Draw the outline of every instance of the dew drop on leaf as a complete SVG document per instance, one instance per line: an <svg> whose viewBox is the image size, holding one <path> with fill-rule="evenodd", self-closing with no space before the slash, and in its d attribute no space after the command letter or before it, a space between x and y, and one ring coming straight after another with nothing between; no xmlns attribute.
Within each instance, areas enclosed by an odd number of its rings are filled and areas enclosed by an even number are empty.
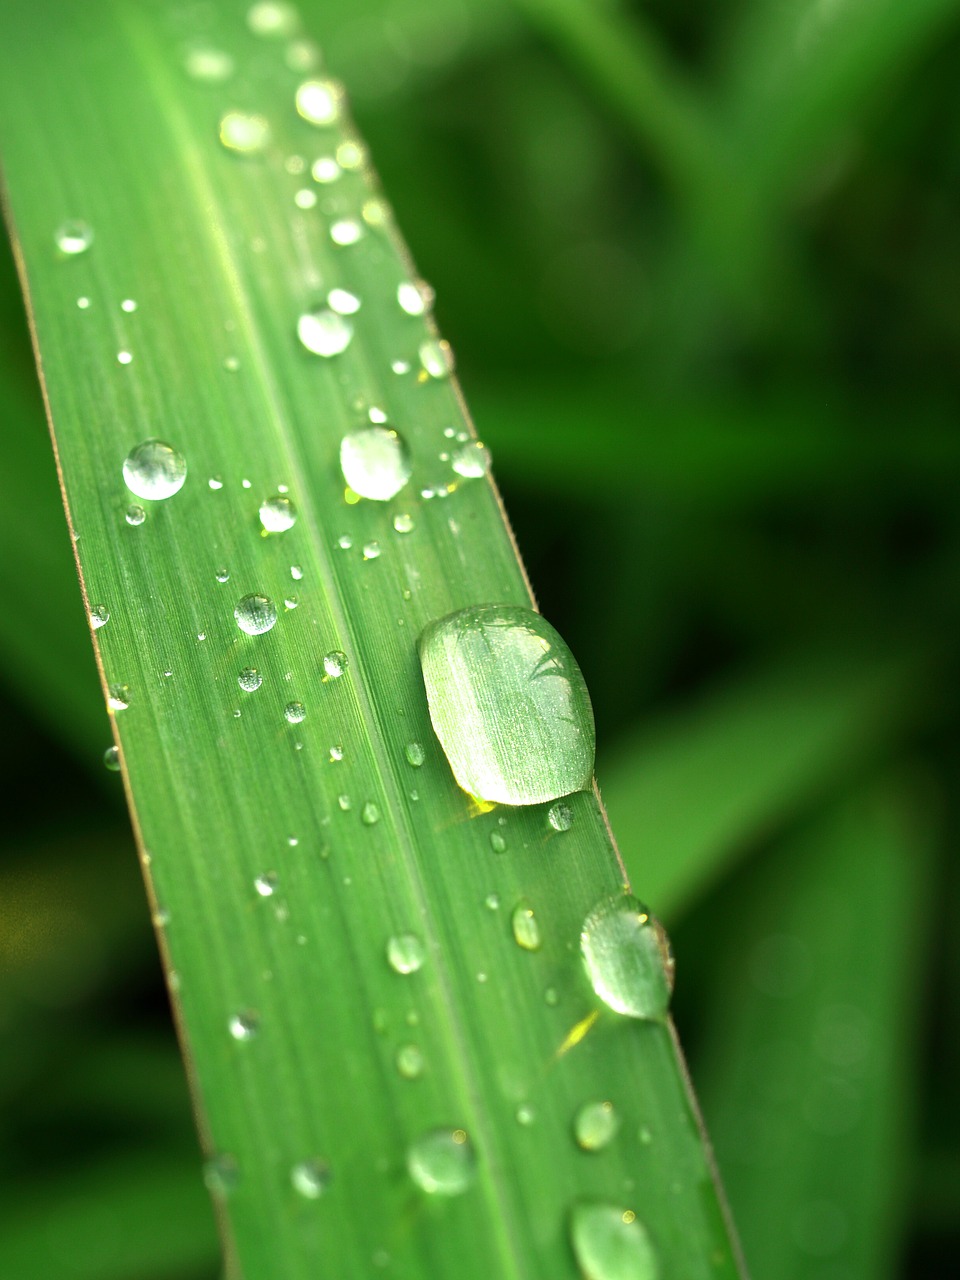
<svg viewBox="0 0 960 1280"><path fill-rule="evenodd" d="M471 479L483 477L489 471L491 463L490 453L486 446L479 440L471 440L466 443L461 444L453 454L451 460L451 465L454 472L463 478Z"/></svg>
<svg viewBox="0 0 960 1280"><path fill-rule="evenodd" d="M271 631L277 620L277 609L273 601L265 596L253 593L240 598L235 608L234 614L238 627L247 634L258 635Z"/></svg>
<svg viewBox="0 0 960 1280"><path fill-rule="evenodd" d="M511 925L515 941L523 950L536 951L540 949L542 942L539 925L532 907L527 902L520 902L514 909L511 916Z"/></svg>
<svg viewBox="0 0 960 1280"><path fill-rule="evenodd" d="M318 1199L325 1193L331 1181L331 1172L329 1166L317 1157L298 1162L291 1170L291 1184L300 1195L308 1199Z"/></svg>
<svg viewBox="0 0 960 1280"><path fill-rule="evenodd" d="M300 23L299 14L293 5L282 0L261 0L251 6L247 13L247 24L252 33L260 37L279 39L294 35L299 29Z"/></svg>
<svg viewBox="0 0 960 1280"><path fill-rule="evenodd" d="M296 90L295 101L297 112L307 122L319 127L336 124L340 116L344 89L338 82L331 80L311 79L303 82Z"/></svg>
<svg viewBox="0 0 960 1280"><path fill-rule="evenodd" d="M89 619L92 629L98 630L104 626L110 620L110 613L106 606L102 604L98 604L91 607L89 613Z"/></svg>
<svg viewBox="0 0 960 1280"><path fill-rule="evenodd" d="M397 1052L396 1059L396 1064L399 1074L406 1079L417 1079L423 1074L424 1062L422 1051L416 1045L408 1044L400 1047Z"/></svg>
<svg viewBox="0 0 960 1280"><path fill-rule="evenodd" d="M347 246L357 243L365 234L362 224L354 219L339 219L331 224L330 231L330 238L336 245Z"/></svg>
<svg viewBox="0 0 960 1280"><path fill-rule="evenodd" d="M425 1192L432 1195L457 1196L467 1191L473 1182L476 1174L476 1156L466 1131L462 1129L436 1129L423 1135L411 1144L407 1152L407 1169L414 1182Z"/></svg>
<svg viewBox="0 0 960 1280"><path fill-rule="evenodd" d="M617 894L604 899L593 908L584 921L581 933L581 951L587 974L598 997L615 1012L633 1018L653 1020L662 1019L667 1012L671 993L671 974L666 959L669 954L663 930L637 899L631 895Z"/></svg>
<svg viewBox="0 0 960 1280"><path fill-rule="evenodd" d="M143 507L136 504L132 504L126 509L125 518L127 524L132 527L139 527L146 521L146 513Z"/></svg>
<svg viewBox="0 0 960 1280"><path fill-rule="evenodd" d="M276 494L264 500L259 509L259 518L264 531L268 533L282 533L293 527L296 522L297 516L296 508L290 498L282 494Z"/></svg>
<svg viewBox="0 0 960 1280"><path fill-rule="evenodd" d="M205 1162L203 1169L204 1182L208 1190L215 1195L223 1197L227 1196L234 1191L239 1181L239 1172L235 1157L226 1153L217 1155Z"/></svg>
<svg viewBox="0 0 960 1280"><path fill-rule="evenodd" d="M455 365L453 352L448 340L432 338L424 341L419 347L419 356L421 367L430 378L437 379L444 379L452 375Z"/></svg>
<svg viewBox="0 0 960 1280"><path fill-rule="evenodd" d="M326 679L336 679L342 676L348 667L348 660L346 654L338 650L329 652L323 656L323 666Z"/></svg>
<svg viewBox="0 0 960 1280"><path fill-rule="evenodd" d="M108 704L111 709L115 711L122 711L128 709L130 704L131 694L129 686L122 683L115 683L109 686L108 693Z"/></svg>
<svg viewBox="0 0 960 1280"><path fill-rule="evenodd" d="M608 1146L618 1132L620 1125L620 1119L611 1101L587 1102L578 1110L574 1119L574 1136L581 1149L591 1152L599 1151Z"/></svg>
<svg viewBox="0 0 960 1280"><path fill-rule="evenodd" d="M238 683L240 688L246 692L253 692L259 689L262 684L262 675L256 668L250 667L246 667L238 674Z"/></svg>
<svg viewBox="0 0 960 1280"><path fill-rule="evenodd" d="M229 1021L229 1031L232 1038L238 1041L248 1041L255 1037L259 1029L259 1016L253 1010L247 1010L234 1014Z"/></svg>
<svg viewBox="0 0 960 1280"><path fill-rule="evenodd" d="M406 744L404 753L407 761L411 766L418 768L423 765L425 758L425 752L421 743L417 741L411 741Z"/></svg>
<svg viewBox="0 0 960 1280"><path fill-rule="evenodd" d="M584 1280L658 1280L660 1273L658 1259L646 1230L633 1211L607 1203L580 1202L574 1206L570 1216L570 1239L577 1262Z"/></svg>
<svg viewBox="0 0 960 1280"><path fill-rule="evenodd" d="M550 807L547 815L549 826L557 832L567 832L573 825L573 811L570 805L563 802L557 802Z"/></svg>
<svg viewBox="0 0 960 1280"><path fill-rule="evenodd" d="M219 136L222 145L227 149L241 155L254 155L264 152L270 141L270 127L266 119L259 115L230 110L220 119Z"/></svg>
<svg viewBox="0 0 960 1280"><path fill-rule="evenodd" d="M340 288L335 288L330 290L327 296L327 302L330 309L341 315L353 315L361 309L361 301L359 297L347 290Z"/></svg>
<svg viewBox="0 0 960 1280"><path fill-rule="evenodd" d="M342 439L340 449L340 465L345 482L358 496L376 501L389 501L407 484L412 472L412 463L409 450L403 438L393 429L382 426L371 426L351 432Z"/></svg>
<svg viewBox="0 0 960 1280"><path fill-rule="evenodd" d="M255 878L254 885L257 893L262 897L270 897L275 893L278 885L278 877L276 872L272 871L268 871Z"/></svg>
<svg viewBox="0 0 960 1280"><path fill-rule="evenodd" d="M204 44L193 44L185 50L183 61L184 69L190 78L201 83L215 84L225 82L234 74L234 61L230 54L220 49Z"/></svg>
<svg viewBox="0 0 960 1280"><path fill-rule="evenodd" d="M141 499L154 500L165 500L179 492L185 483L187 472L187 464L183 454L166 442L156 439L149 439L136 446L125 459L122 468L123 479L128 489Z"/></svg>
<svg viewBox="0 0 960 1280"><path fill-rule="evenodd" d="M75 256L86 252L90 247L94 238L94 233L92 227L84 221L75 219L64 222L57 228L54 238L57 247L62 254L70 256Z"/></svg>
<svg viewBox="0 0 960 1280"><path fill-rule="evenodd" d="M334 311L327 308L302 314L299 318L297 328L298 336L302 344L309 352L327 358L340 354L349 346L354 333L352 321Z"/></svg>
<svg viewBox="0 0 960 1280"><path fill-rule="evenodd" d="M103 760L105 767L110 771L117 772L121 769L119 748L115 745L111 745L104 751Z"/></svg>
<svg viewBox="0 0 960 1280"><path fill-rule="evenodd" d="M391 968L399 974L406 975L419 971L427 955L423 943L417 935L410 932L391 936L387 944L386 955Z"/></svg>
<svg viewBox="0 0 960 1280"><path fill-rule="evenodd" d="M288 723L293 724L299 724L306 718L306 710L303 703L298 701L292 701L287 703L284 709L284 716Z"/></svg>

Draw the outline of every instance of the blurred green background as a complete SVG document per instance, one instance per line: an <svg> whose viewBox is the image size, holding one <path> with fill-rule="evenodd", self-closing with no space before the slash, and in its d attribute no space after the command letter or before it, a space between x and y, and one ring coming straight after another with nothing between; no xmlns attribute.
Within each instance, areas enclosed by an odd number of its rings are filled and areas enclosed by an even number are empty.
<svg viewBox="0 0 960 1280"><path fill-rule="evenodd" d="M543 611L573 645L594 697L600 747L598 776L635 888L669 924L678 958L677 1018L754 1280L935 1280L960 1269L959 940L952 923L958 826L955 654L960 624L960 0L302 0L303 19L350 90L355 113L422 273L438 288L438 308ZM0 890L0 1275L9 1279L196 1280L218 1274L214 1230L119 781L100 762L108 737L11 258L0 264L0 382L5 449L0 478L0 696L5 794ZM203 30L207 5L179 5L185 36Z"/></svg>

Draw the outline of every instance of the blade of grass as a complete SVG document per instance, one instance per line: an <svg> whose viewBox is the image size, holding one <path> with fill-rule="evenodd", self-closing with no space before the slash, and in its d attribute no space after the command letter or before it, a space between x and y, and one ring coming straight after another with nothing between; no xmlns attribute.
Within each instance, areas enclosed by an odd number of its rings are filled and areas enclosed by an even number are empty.
<svg viewBox="0 0 960 1280"><path fill-rule="evenodd" d="M525 605L530 598L490 482L459 483L439 455L465 420L455 384L391 370L391 362L413 361L433 328L396 307L396 286L411 270L367 172L350 168L316 210L293 198L309 184L288 158L357 145L346 118L318 134L293 111L297 76L242 24L243 5L221 3L204 35L234 59L238 74L227 85L190 82L179 63L185 30L169 6L105 0L66 10L18 2L10 8L0 117L7 186L87 600L106 603L112 617L94 636L105 684L130 687L114 721L151 894L162 907L162 940L227 1247L246 1275L314 1276L317 1266L359 1276L388 1260L400 1275L525 1277L575 1274L568 1230L573 1203L584 1197L622 1206L643 1177L643 1217L666 1275L733 1277L739 1268L671 1028L602 1019L576 953L584 913L623 879L601 808L592 792L572 796L573 828L559 833L547 822L546 805L491 813L458 791L431 733L414 645L425 624L459 607L490 600ZM339 439L383 408L411 443L416 481L393 506L346 502L336 463ZM125 522L121 463L133 444L157 434L171 437L188 455L187 486L135 528ZM410 1144L436 1128L469 1134L479 1158L471 1193L445 1203L423 1196L404 1170ZM363 302L351 347L331 366L297 347L297 318L337 285ZM595 1159L572 1140L573 1114L590 1098L611 1098L623 1117L618 1139ZM218 122L230 108L264 113L274 138L260 156L241 158L217 146ZM268 636L244 636L233 623L234 602L255 590L291 602ZM260 537L256 507L283 483L301 512L289 533ZM76 259L58 260L52 238L58 222L81 215L96 231L92 248ZM385 960L387 938L415 930L427 958L420 972L402 978ZM510 913L529 902L539 918L543 947L532 952L513 941ZM359 243L332 242L331 221L355 218ZM261 669L263 689L244 695L236 676L247 665ZM324 679L324 651L345 651L348 672ZM651 1152L639 1135L650 1116L663 1137ZM248 1012L253 1035L230 1033L231 1018ZM290 724L283 705L303 701L307 719ZM422 768L404 758L408 742L423 744ZM411 517L413 532L394 532L393 515ZM277 884L264 896L254 882L269 873ZM441 484L447 496L428 500L419 490Z"/></svg>

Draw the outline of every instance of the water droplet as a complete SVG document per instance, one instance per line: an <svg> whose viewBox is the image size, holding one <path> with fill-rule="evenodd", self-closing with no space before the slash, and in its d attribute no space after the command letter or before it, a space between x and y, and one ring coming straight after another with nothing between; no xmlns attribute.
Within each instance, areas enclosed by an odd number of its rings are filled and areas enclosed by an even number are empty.
<svg viewBox="0 0 960 1280"><path fill-rule="evenodd" d="M262 897L271 897L275 892L278 885L278 876L276 872L269 871L262 874L255 879L254 884L257 893Z"/></svg>
<svg viewBox="0 0 960 1280"><path fill-rule="evenodd" d="M559 1003L559 994L555 988L550 987L545 990L544 996L545 1002L549 1007L556 1007Z"/></svg>
<svg viewBox="0 0 960 1280"><path fill-rule="evenodd" d="M362 218L367 225L375 228L385 226L391 217L391 208L384 200L375 197L365 201L362 207Z"/></svg>
<svg viewBox="0 0 960 1280"><path fill-rule="evenodd" d="M336 158L342 169L355 170L362 167L366 159L366 153L362 144L357 139L348 139L338 145L336 152Z"/></svg>
<svg viewBox="0 0 960 1280"><path fill-rule="evenodd" d="M222 83L231 77L234 71L234 60L227 52L210 46L198 44L187 48L184 55L183 67L191 78L202 83Z"/></svg>
<svg viewBox="0 0 960 1280"><path fill-rule="evenodd" d="M295 1190L302 1196L308 1199L318 1199L326 1192L331 1180L331 1173L328 1165L323 1161L317 1158L300 1161L291 1170L291 1182Z"/></svg>
<svg viewBox="0 0 960 1280"><path fill-rule="evenodd" d="M255 155L263 152L270 142L270 128L266 119L259 115L230 110L220 119L219 136L222 145L227 149L242 155Z"/></svg>
<svg viewBox="0 0 960 1280"><path fill-rule="evenodd" d="M378 542L374 541L370 541L363 546L363 557L364 561L371 561L377 559L381 554L381 549Z"/></svg>
<svg viewBox="0 0 960 1280"><path fill-rule="evenodd" d="M282 38L295 34L299 28L300 22L296 8L283 0L261 0L250 7L247 13L247 26L257 36L271 38Z"/></svg>
<svg viewBox="0 0 960 1280"><path fill-rule="evenodd" d="M464 478L470 479L483 477L490 470L491 460L489 450L480 440L471 440L461 445L452 455L451 466L455 473Z"/></svg>
<svg viewBox="0 0 960 1280"><path fill-rule="evenodd" d="M77 307L82 310L89 309L91 302L89 298L90 297L82 296L77 298Z"/></svg>
<svg viewBox="0 0 960 1280"><path fill-rule="evenodd" d="M489 838L491 846L494 852L500 854L505 852L507 848L507 843L506 839L500 831L492 831Z"/></svg>
<svg viewBox="0 0 960 1280"><path fill-rule="evenodd" d="M284 707L284 716L288 723L295 724L301 723L306 718L306 710L303 703L296 701L291 701Z"/></svg>
<svg viewBox="0 0 960 1280"><path fill-rule="evenodd" d="M353 544L352 539L349 535L340 535L337 540L337 548L344 551L350 550Z"/></svg>
<svg viewBox="0 0 960 1280"><path fill-rule="evenodd" d="M593 773L595 742L593 711L582 675L566 643L541 615L513 605L485 605L463 610L428 625L418 641L431 721L459 785L475 798L512 805L527 805L556 799L589 786Z"/></svg>
<svg viewBox="0 0 960 1280"><path fill-rule="evenodd" d="M382 426L372 426L351 432L341 440L340 465L346 483L358 496L377 501L389 501L406 485L412 472L412 463L406 443L396 431Z"/></svg>
<svg viewBox="0 0 960 1280"><path fill-rule="evenodd" d="M239 600L234 611L235 619L239 628L247 634L258 635L270 631L277 621L277 607L270 598L255 593L246 595Z"/></svg>
<svg viewBox="0 0 960 1280"><path fill-rule="evenodd" d="M400 513L395 516L393 520L393 526L396 533L405 534L412 532L415 526L412 516L406 513Z"/></svg>
<svg viewBox="0 0 960 1280"><path fill-rule="evenodd" d="M336 288L329 291L327 298L328 306L334 311L342 315L352 315L361 309L361 299L345 289Z"/></svg>
<svg viewBox="0 0 960 1280"><path fill-rule="evenodd" d="M103 757L103 763L108 770L114 772L118 772L121 767L119 748L116 745L112 745L105 750Z"/></svg>
<svg viewBox="0 0 960 1280"><path fill-rule="evenodd" d="M138 309L138 305L136 301L128 298L121 301L120 307L122 311L129 314L134 312Z"/></svg>
<svg viewBox="0 0 960 1280"><path fill-rule="evenodd" d="M339 119L343 95L342 85L332 80L311 79L302 83L296 90L295 102L298 114L309 123L320 127L332 125Z"/></svg>
<svg viewBox="0 0 960 1280"><path fill-rule="evenodd" d="M235 1158L227 1154L220 1154L205 1162L203 1169L203 1177L205 1185L209 1191L215 1195L223 1197L228 1195L237 1187L239 1180L239 1172Z"/></svg>
<svg viewBox="0 0 960 1280"><path fill-rule="evenodd" d="M73 256L83 253L89 249L94 239L93 229L85 222L81 220L69 220L60 225L55 232L55 243L60 252L66 255Z"/></svg>
<svg viewBox="0 0 960 1280"><path fill-rule="evenodd" d="M215 578L218 583L223 584L229 581L230 577L229 571L225 567L221 567L215 570Z"/></svg>
<svg viewBox="0 0 960 1280"><path fill-rule="evenodd" d="M364 227L354 219L340 219L331 224L330 231L331 240L336 244L342 246L348 246L357 243L365 234Z"/></svg>
<svg viewBox="0 0 960 1280"><path fill-rule="evenodd" d="M301 581L303 578L303 568L299 565L290 565L290 574L292 579L296 581Z"/></svg>
<svg viewBox="0 0 960 1280"><path fill-rule="evenodd" d="M585 1280L658 1280L660 1273L658 1260L646 1230L633 1211L609 1204L581 1201L573 1207L570 1219L570 1239L578 1265Z"/></svg>
<svg viewBox="0 0 960 1280"><path fill-rule="evenodd" d="M250 667L246 667L238 674L238 683L240 688L246 692L252 692L258 690L262 684L262 675L256 668Z"/></svg>
<svg viewBox="0 0 960 1280"><path fill-rule="evenodd" d="M332 745L329 749L329 759L331 763L338 763L342 761L344 757L344 752L342 747L338 745Z"/></svg>
<svg viewBox="0 0 960 1280"><path fill-rule="evenodd" d="M484 903L488 910L493 911L499 910L501 903L499 894L492 892L485 897Z"/></svg>
<svg viewBox="0 0 960 1280"><path fill-rule="evenodd" d="M407 1044L398 1049L396 1057L396 1065L399 1073L406 1079L417 1079L422 1075L424 1067L424 1059L421 1050L413 1044Z"/></svg>
<svg viewBox="0 0 960 1280"><path fill-rule="evenodd" d="M346 794L340 794L338 797L338 805L342 811L350 811L352 802L350 796Z"/></svg>
<svg viewBox="0 0 960 1280"><path fill-rule="evenodd" d="M419 357L422 369L430 377L436 379L444 379L452 375L455 365L453 352L448 340L431 338L424 341L419 347Z"/></svg>
<svg viewBox="0 0 960 1280"><path fill-rule="evenodd" d="M115 711L122 711L129 708L131 696L129 686L122 683L115 683L110 686L108 690L108 704L111 709Z"/></svg>
<svg viewBox="0 0 960 1280"><path fill-rule="evenodd" d="M321 184L328 184L336 181L341 177L342 171L336 160L332 157L321 157L315 160L311 168L311 174L314 180Z"/></svg>
<svg viewBox="0 0 960 1280"><path fill-rule="evenodd" d="M330 358L343 352L349 345L353 336L353 324L343 316L329 309L320 309L303 315L299 318L297 330L300 341L308 351L326 358Z"/></svg>
<svg viewBox="0 0 960 1280"><path fill-rule="evenodd" d="M661 934L650 915L637 899L629 895L617 894L602 900L585 919L581 933L581 949L588 976L597 995L614 1011L633 1018L658 1019L665 1015L670 1001L670 982L663 960Z"/></svg>
<svg viewBox="0 0 960 1280"><path fill-rule="evenodd" d="M392 969L399 974L407 975L419 971L426 957L424 945L417 935L409 933L391 936L387 944L387 959Z"/></svg>
<svg viewBox="0 0 960 1280"><path fill-rule="evenodd" d="M405 757L408 763L414 767L419 767L423 765L425 758L425 752L421 743L417 741L409 741L405 747Z"/></svg>
<svg viewBox="0 0 960 1280"><path fill-rule="evenodd" d="M540 949L542 942L539 926L533 910L528 903L521 902L514 909L511 916L511 923L514 939L521 948L530 951L536 951Z"/></svg>
<svg viewBox="0 0 960 1280"><path fill-rule="evenodd" d="M577 1112L574 1121L574 1134L577 1144L585 1151L598 1151L606 1147L616 1135L620 1126L620 1119L611 1101L585 1103Z"/></svg>
<svg viewBox="0 0 960 1280"><path fill-rule="evenodd" d="M371 826L377 824L380 819L380 811L377 805L372 802L365 803L361 812L361 819L364 825Z"/></svg>
<svg viewBox="0 0 960 1280"><path fill-rule="evenodd" d="M299 39L291 42L285 52L285 60L287 65L291 70L299 72L309 71L319 64L321 57L320 50L311 40Z"/></svg>
<svg viewBox="0 0 960 1280"><path fill-rule="evenodd" d="M297 207L302 210L308 210L314 208L317 203L317 195L312 189L304 188L297 191L294 196L294 202Z"/></svg>
<svg viewBox="0 0 960 1280"><path fill-rule="evenodd" d="M239 1041L247 1041L255 1037L259 1029L259 1016L255 1011L247 1010L233 1015L229 1022L229 1030L232 1037Z"/></svg>
<svg viewBox="0 0 960 1280"><path fill-rule="evenodd" d="M127 509L125 516L126 523L133 527L138 527L144 523L146 518L146 514L144 508L136 504L132 504Z"/></svg>
<svg viewBox="0 0 960 1280"><path fill-rule="evenodd" d="M262 527L268 533L282 533L293 527L296 522L297 516L296 508L290 498L278 493L268 498L261 503L259 510L259 516Z"/></svg>
<svg viewBox="0 0 960 1280"><path fill-rule="evenodd" d="M168 499L182 489L187 475L187 464L183 455L171 445L157 439L148 439L134 448L124 461L122 468L123 479L128 489L141 499L156 500Z"/></svg>
<svg viewBox="0 0 960 1280"><path fill-rule="evenodd" d="M120 365L129 365L133 360L133 354L126 350L122 350L117 353L117 360Z"/></svg>
<svg viewBox="0 0 960 1280"><path fill-rule="evenodd" d="M432 303L432 290L424 282L412 282L406 281L399 284L397 288L397 299L401 309L409 315L414 316L422 316Z"/></svg>
<svg viewBox="0 0 960 1280"><path fill-rule="evenodd" d="M515 1116L517 1123L524 1127L528 1127L533 1124L536 1118L534 1108L528 1104L522 1104L516 1109Z"/></svg>
<svg viewBox="0 0 960 1280"><path fill-rule="evenodd" d="M213 491L220 491L224 487L222 478L219 476L213 476L208 479L208 487Z"/></svg>
<svg viewBox="0 0 960 1280"><path fill-rule="evenodd" d="M341 651L330 651L323 657L323 666L325 674L325 678L334 679L341 677L348 667L348 660L346 654Z"/></svg>
<svg viewBox="0 0 960 1280"><path fill-rule="evenodd" d="M447 1196L457 1196L467 1191L474 1179L476 1170L476 1157L467 1133L462 1129L438 1129L426 1133L410 1145L407 1152L407 1169L414 1182L426 1193Z"/></svg>
<svg viewBox="0 0 960 1280"><path fill-rule="evenodd" d="M106 606L102 604L98 604L91 607L89 614L89 619L92 629L98 630L104 626L110 619L110 613Z"/></svg>
<svg viewBox="0 0 960 1280"><path fill-rule="evenodd" d="M284 601L284 606L287 611L292 611L299 607L299 598L295 595L286 595Z"/></svg>
<svg viewBox="0 0 960 1280"><path fill-rule="evenodd" d="M547 817L549 825L557 832L567 832L573 824L573 811L570 805L563 802L557 802L550 807Z"/></svg>

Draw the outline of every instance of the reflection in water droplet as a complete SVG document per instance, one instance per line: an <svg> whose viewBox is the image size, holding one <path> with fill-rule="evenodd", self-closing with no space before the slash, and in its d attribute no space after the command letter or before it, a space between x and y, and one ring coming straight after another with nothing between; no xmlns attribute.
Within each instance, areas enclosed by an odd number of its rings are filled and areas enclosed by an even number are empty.
<svg viewBox="0 0 960 1280"><path fill-rule="evenodd" d="M246 667L238 674L238 683L240 688L246 692L252 692L258 690L262 684L262 675L256 668L250 667Z"/></svg>
<svg viewBox="0 0 960 1280"><path fill-rule="evenodd" d="M365 234L362 224L353 219L340 219L331 224L330 233L331 240L336 244L342 246L348 246L357 243Z"/></svg>
<svg viewBox="0 0 960 1280"><path fill-rule="evenodd" d="M295 101L298 114L309 123L319 127L332 125L339 119L343 94L342 85L332 80L311 79L302 83L296 90Z"/></svg>
<svg viewBox="0 0 960 1280"><path fill-rule="evenodd" d="M222 50L210 46L198 44L189 47L185 50L183 65L187 73L192 79L204 83L222 83L231 77L234 71L234 60L229 54Z"/></svg>
<svg viewBox="0 0 960 1280"><path fill-rule="evenodd" d="M414 767L419 767L423 765L425 758L425 753L422 744L417 741L409 741L405 747L405 756L408 763Z"/></svg>
<svg viewBox="0 0 960 1280"><path fill-rule="evenodd" d="M262 897L269 897L274 894L278 885L278 874L273 871L269 871L262 874L255 879L254 884L257 893Z"/></svg>
<svg viewBox="0 0 960 1280"><path fill-rule="evenodd" d="M119 749L116 745L112 745L105 750L103 758L103 762L105 766L109 771L118 772L121 766Z"/></svg>
<svg viewBox="0 0 960 1280"><path fill-rule="evenodd" d="M150 500L164 500L178 493L185 483L187 472L187 465L184 456L169 444L157 439L149 439L134 448L123 462L122 473L125 484L137 497Z"/></svg>
<svg viewBox="0 0 960 1280"><path fill-rule="evenodd" d="M270 141L270 128L266 119L260 115L243 113L238 111L229 111L220 120L219 137L223 146L229 150L242 155L254 155L264 152Z"/></svg>
<svg viewBox="0 0 960 1280"><path fill-rule="evenodd" d="M110 686L108 690L108 704L111 709L115 711L122 711L128 709L131 697L129 686L122 683L115 683Z"/></svg>
<svg viewBox="0 0 960 1280"><path fill-rule="evenodd" d="M643 1019L661 1019L667 1012L671 990L662 952L662 934L642 904L633 896L618 894L604 899L586 916L581 933L581 951L588 975L596 993L612 1010L626 1016Z"/></svg>
<svg viewBox="0 0 960 1280"><path fill-rule="evenodd" d="M419 649L431 720L458 784L475 798L512 805L525 805L554 800L589 786L593 774L595 739L593 714L584 679L566 643L540 614L512 605L481 605L452 614L429 625L420 637Z"/></svg>
<svg viewBox="0 0 960 1280"><path fill-rule="evenodd" d="M110 613L106 606L102 604L98 604L91 607L89 614L89 619L92 629L98 630L104 626L110 619Z"/></svg>
<svg viewBox="0 0 960 1280"><path fill-rule="evenodd" d="M474 1180L476 1169L476 1157L468 1136L463 1129L437 1129L425 1134L410 1145L407 1152L407 1169L414 1182L428 1194L455 1196L465 1192Z"/></svg>
<svg viewBox="0 0 960 1280"><path fill-rule="evenodd" d="M248 1041L255 1037L259 1029L259 1016L255 1011L247 1010L233 1015L230 1019L229 1026L230 1035L237 1041Z"/></svg>
<svg viewBox="0 0 960 1280"><path fill-rule="evenodd" d="M453 352L449 342L443 339L437 339L431 338L424 341L419 348L419 357L422 369L433 379L444 379L450 376L454 369L455 363Z"/></svg>
<svg viewBox="0 0 960 1280"><path fill-rule="evenodd" d="M125 516L126 523L133 527L138 527L144 523L146 519L146 513L143 507L136 504L132 504L127 509Z"/></svg>
<svg viewBox="0 0 960 1280"><path fill-rule="evenodd" d="M397 1049L396 1064L399 1074L407 1079L417 1079L422 1075L424 1067L424 1060L422 1052L416 1045L408 1044Z"/></svg>
<svg viewBox="0 0 960 1280"><path fill-rule="evenodd" d="M451 466L455 473L464 478L470 479L483 477L490 470L491 460L489 450L480 440L471 440L460 445L453 453L451 459Z"/></svg>
<svg viewBox="0 0 960 1280"><path fill-rule="evenodd" d="M613 1139L620 1128L620 1119L611 1101L585 1103L578 1111L574 1120L574 1133L577 1143L583 1150L592 1152L604 1149Z"/></svg>
<svg viewBox="0 0 960 1280"><path fill-rule="evenodd" d="M343 352L349 346L354 332L352 322L331 309L321 309L316 311L303 314L298 321L297 332L302 345L312 353L326 358L330 358Z"/></svg>
<svg viewBox="0 0 960 1280"><path fill-rule="evenodd" d="M341 651L329 651L323 658L323 666L325 674L325 678L334 679L341 677L348 667L348 660L346 654Z"/></svg>
<svg viewBox="0 0 960 1280"><path fill-rule="evenodd" d="M570 1236L573 1250L584 1280L658 1280L660 1270L657 1257L646 1230L633 1211L610 1204L581 1202L574 1206L570 1218Z"/></svg>
<svg viewBox="0 0 960 1280"><path fill-rule="evenodd" d="M284 709L284 716L288 723L293 724L301 723L305 719L306 711L304 704L298 701L292 701L287 703Z"/></svg>
<svg viewBox="0 0 960 1280"><path fill-rule="evenodd" d="M521 948L530 951L535 951L540 949L542 942L539 926L532 908L526 902L521 902L514 909L511 916L511 923L514 939Z"/></svg>
<svg viewBox="0 0 960 1280"><path fill-rule="evenodd" d="M277 621L277 609L273 601L265 596L253 593L242 597L235 607L234 614L238 627L247 634L258 635L270 631Z"/></svg>
<svg viewBox="0 0 960 1280"><path fill-rule="evenodd" d="M93 242L94 234L93 230L86 222L79 220L70 220L58 226L54 237L57 248L65 255L75 256L88 250Z"/></svg>
<svg viewBox="0 0 960 1280"><path fill-rule="evenodd" d="M259 516L262 527L267 533L282 533L293 527L296 522L297 514L294 504L288 497L282 494L276 494L264 500L259 509Z"/></svg>
<svg viewBox="0 0 960 1280"><path fill-rule="evenodd" d="M410 454L405 441L395 430L381 426L371 426L350 433L341 440L340 465L346 483L358 496L377 501L386 501L394 497L409 480L412 470Z"/></svg>
<svg viewBox="0 0 960 1280"><path fill-rule="evenodd" d="M573 811L570 805L563 802L558 802L551 806L548 812L548 823L556 832L564 832L569 830L573 823Z"/></svg>
<svg viewBox="0 0 960 1280"><path fill-rule="evenodd" d="M395 972L405 975L413 973L420 969L426 957L424 945L417 935L410 933L406 933L392 936L388 941L386 954L389 964Z"/></svg>
<svg viewBox="0 0 960 1280"><path fill-rule="evenodd" d="M295 1190L302 1196L308 1199L319 1199L327 1189L331 1180L331 1172L328 1165L323 1161L317 1158L300 1161L291 1169L291 1183Z"/></svg>

